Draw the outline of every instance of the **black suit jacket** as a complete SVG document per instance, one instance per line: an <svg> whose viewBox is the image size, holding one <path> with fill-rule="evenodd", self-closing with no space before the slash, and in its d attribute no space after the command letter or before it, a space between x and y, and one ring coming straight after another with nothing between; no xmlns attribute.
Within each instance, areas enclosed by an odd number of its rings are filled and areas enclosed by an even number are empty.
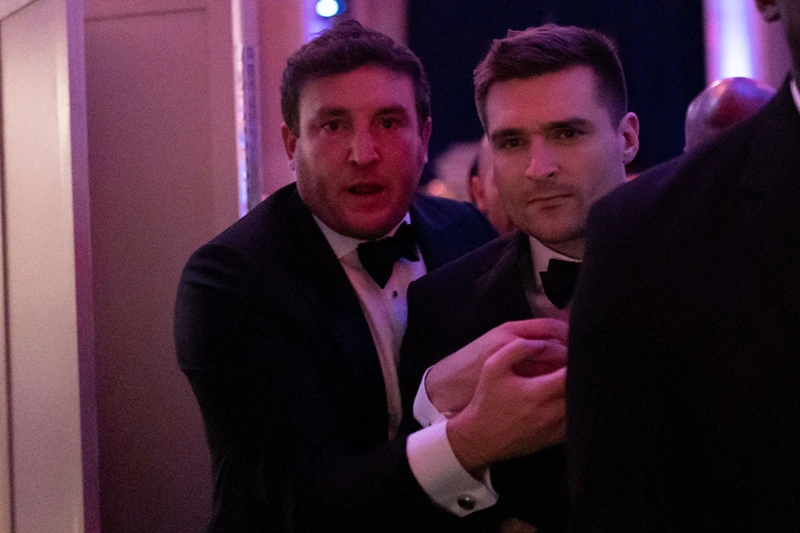
<svg viewBox="0 0 800 533"><path fill-rule="evenodd" d="M701 150L636 178L597 204L590 214L586 256L572 309L568 382L568 454L573 532L664 532L671 531L736 532L797 531L800 526L800 270L800 119L786 85L759 114Z"/></svg>
<svg viewBox="0 0 800 533"><path fill-rule="evenodd" d="M389 443L385 387L375 346L357 297L345 273L293 185L281 189L191 257L180 281L175 316L175 334L179 365L191 383L204 418L214 471L214 509L210 532L287 531L426 531L444 527L455 519L437 510L414 480L405 455L405 436ZM432 270L489 240L494 232L472 205L418 196L409 211L428 270Z"/></svg>
<svg viewBox="0 0 800 533"><path fill-rule="evenodd" d="M534 318L526 296L522 272L532 271L528 236L521 232L498 239L411 284L408 295L409 320L401 351L399 373L404 402L405 423L409 429L419 427L413 419L413 401L425 370L443 358L453 353L495 327L506 322ZM499 505L475 514L474 520L489 521L508 516L520 517L543 531L560 531L566 524L566 470L563 446L556 446L519 460L503 462L492 467L492 484L500 495Z"/></svg>

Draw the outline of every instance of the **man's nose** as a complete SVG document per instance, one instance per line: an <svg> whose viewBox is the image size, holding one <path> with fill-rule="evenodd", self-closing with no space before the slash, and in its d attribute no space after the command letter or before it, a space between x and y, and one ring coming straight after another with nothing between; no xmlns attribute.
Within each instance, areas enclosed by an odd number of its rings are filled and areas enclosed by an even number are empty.
<svg viewBox="0 0 800 533"><path fill-rule="evenodd" d="M360 166L367 165L377 160L379 156L376 148L376 144L372 134L367 128L360 131L356 131L353 135L351 144L349 160L353 165Z"/></svg>
<svg viewBox="0 0 800 533"><path fill-rule="evenodd" d="M529 153L529 163L525 174L532 179L545 179L552 178L556 174L558 167L552 149L544 140L534 139L531 143Z"/></svg>

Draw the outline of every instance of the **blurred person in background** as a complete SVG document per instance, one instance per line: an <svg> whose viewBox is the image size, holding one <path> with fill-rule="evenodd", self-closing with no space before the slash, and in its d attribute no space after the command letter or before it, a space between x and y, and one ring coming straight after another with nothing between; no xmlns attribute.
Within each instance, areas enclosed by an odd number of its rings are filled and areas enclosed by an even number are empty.
<svg viewBox="0 0 800 533"><path fill-rule="evenodd" d="M480 140L474 162L470 169L468 180L468 188L470 199L481 212L485 214L499 235L506 235L514 231L517 227L511 221L502 204L494 177L491 148L487 137L483 136Z"/></svg>
<svg viewBox="0 0 800 533"><path fill-rule="evenodd" d="M775 95L775 90L770 86L749 78L733 77L716 81L699 93L688 106L685 119L685 151L691 150L706 142L732 126L756 114Z"/></svg>

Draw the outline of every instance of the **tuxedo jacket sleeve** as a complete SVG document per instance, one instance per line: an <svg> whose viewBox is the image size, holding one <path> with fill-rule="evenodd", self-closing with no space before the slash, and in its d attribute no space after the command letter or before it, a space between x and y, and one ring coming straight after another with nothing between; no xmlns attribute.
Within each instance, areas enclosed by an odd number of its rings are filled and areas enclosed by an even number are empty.
<svg viewBox="0 0 800 533"><path fill-rule="evenodd" d="M186 266L179 286L175 319L175 336L179 364L191 383L204 418L214 471L214 508L210 532L288 531L446 531L461 524L432 504L413 478L405 454L404 435L389 443L385 389L376 350L358 300L341 266L297 193L293 184L272 195L253 211L194 254ZM453 202L418 197L410 213L429 270L491 239L492 231L485 219L471 207Z"/></svg>
<svg viewBox="0 0 800 533"><path fill-rule="evenodd" d="M410 429L418 427L413 418L413 400L426 369L500 324L533 317L524 289L521 268L532 269L527 235L519 232L512 236L498 239L411 284L409 291L409 320L401 351L399 373L404 402L405 425ZM566 466L563 446L555 446L521 459L499 463L492 466L492 484L499 494L498 504L471 517L475 521L491 522L509 516L520 518L534 525L542 532L562 531L566 523Z"/></svg>
<svg viewBox="0 0 800 533"><path fill-rule="evenodd" d="M567 430L571 532L794 531L800 522L800 402L796 401L800 383L800 279L796 266L800 260L800 120L786 85L771 102L753 118L702 149L643 174L596 204L589 217L586 255L572 308L567 385Z"/></svg>

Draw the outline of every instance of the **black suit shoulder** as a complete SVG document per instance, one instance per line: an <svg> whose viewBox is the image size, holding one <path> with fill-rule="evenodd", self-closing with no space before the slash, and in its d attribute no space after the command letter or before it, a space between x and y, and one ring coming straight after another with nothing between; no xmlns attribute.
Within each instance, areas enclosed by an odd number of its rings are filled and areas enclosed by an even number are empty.
<svg viewBox="0 0 800 533"><path fill-rule="evenodd" d="M417 193L414 198L412 205L421 210L428 216L434 218L438 217L440 223L444 223L452 220L455 216L457 221L462 220L475 220L482 219L482 224L485 224L485 219L475 207L470 203L456 200Z"/></svg>
<svg viewBox="0 0 800 533"><path fill-rule="evenodd" d="M680 234L685 239L694 237L697 232L708 228L708 223L727 209L736 208L742 189L757 192L774 186L769 181L787 153L794 153L797 149L794 142L799 121L788 86L785 86L767 106L754 116L691 151L659 165L617 188L595 204L590 213L588 228L591 233L602 234L603 246L633 240L658 242L660 247L669 246ZM748 183L755 176L767 180L763 183ZM613 234L602 230L613 227Z"/></svg>
<svg viewBox="0 0 800 533"><path fill-rule="evenodd" d="M477 281L496 265L500 257L510 252L513 240L509 237L502 237L494 240L413 282L408 289L408 326L401 351L400 371L401 383L405 382L411 387L418 382L424 369L470 342L499 323L494 319L497 309L483 307L484 302Z"/></svg>
<svg viewBox="0 0 800 533"><path fill-rule="evenodd" d="M428 271L434 270L470 252L485 243L495 238L497 234L488 221L473 205L469 203L417 194L410 210L412 221Z"/></svg>
<svg viewBox="0 0 800 533"><path fill-rule="evenodd" d="M498 238L468 254L422 277L411 284L408 291L408 326L403 339L398 373L404 402L404 412L409 415L420 378L427 368L442 358L454 352L484 333L487 329L479 324L482 313L493 311L478 309L475 280L491 268L508 245L508 238Z"/></svg>
<svg viewBox="0 0 800 533"><path fill-rule="evenodd" d="M511 236L494 239L469 253L462 256L412 283L412 291L427 300L439 300L450 297L457 297L463 294L465 289L471 286L477 278L486 273L506 250L511 242Z"/></svg>
<svg viewBox="0 0 800 533"><path fill-rule="evenodd" d="M253 262L254 266L273 269L282 267L292 249L304 246L313 246L322 242L317 239L308 244L300 243L296 247L294 237L305 239L316 233L322 236L307 208L302 203L294 183L278 190L260 203L249 212L209 242L207 246L228 249Z"/></svg>

